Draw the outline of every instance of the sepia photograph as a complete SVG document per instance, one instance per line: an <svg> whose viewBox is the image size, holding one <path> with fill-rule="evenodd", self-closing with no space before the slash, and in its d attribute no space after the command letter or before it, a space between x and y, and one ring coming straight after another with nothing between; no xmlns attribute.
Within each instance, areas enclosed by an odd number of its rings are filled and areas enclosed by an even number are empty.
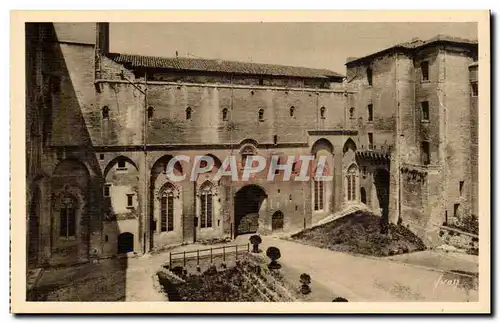
<svg viewBox="0 0 500 323"><path fill-rule="evenodd" d="M12 223L12 264L14 312L112 312L199 313L302 312L315 313L384 311L445 312L490 312L490 294L489 51L489 11L453 13L423 12L386 13L376 20L358 12L323 13L321 17L254 14L253 19L227 20L227 14L215 21L173 12L148 19L147 13L132 13L120 17L109 13L73 15L12 13L13 42L18 42L16 60L17 96L12 97L13 124L12 149L18 150L12 162ZM222 307L208 309L208 302L222 303ZM144 305L132 309L128 302Z"/></svg>

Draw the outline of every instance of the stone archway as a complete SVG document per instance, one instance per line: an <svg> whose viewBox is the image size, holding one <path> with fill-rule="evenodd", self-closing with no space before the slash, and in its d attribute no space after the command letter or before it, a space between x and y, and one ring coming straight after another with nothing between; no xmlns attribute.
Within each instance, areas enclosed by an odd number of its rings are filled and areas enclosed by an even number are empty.
<svg viewBox="0 0 500 323"><path fill-rule="evenodd" d="M257 232L259 227L259 216L265 213L267 194L260 186L254 185L248 185L243 187L236 193L234 206L235 208L235 219L234 223L235 229L235 237L242 234Z"/></svg>
<svg viewBox="0 0 500 323"><path fill-rule="evenodd" d="M120 254L126 253L135 251L134 250L134 236L132 233L128 232L124 232L119 235L117 241L117 253Z"/></svg>

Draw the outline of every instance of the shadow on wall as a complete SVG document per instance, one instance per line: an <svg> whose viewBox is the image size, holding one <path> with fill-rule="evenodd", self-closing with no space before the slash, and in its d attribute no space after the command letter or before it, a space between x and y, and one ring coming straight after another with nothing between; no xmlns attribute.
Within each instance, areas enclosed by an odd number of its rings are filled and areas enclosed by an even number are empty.
<svg viewBox="0 0 500 323"><path fill-rule="evenodd" d="M42 36L41 62L43 83L42 92L37 98L26 98L32 100L41 100L49 117L44 118L43 135L49 139L44 144L43 162L47 164L46 169L54 168L53 175L40 181L40 188L35 190L38 194L31 194L30 208L28 216L29 226L33 228L28 235L29 247L28 260L46 268L34 289L27 294L27 299L33 301L124 301L126 293L126 271L128 264L127 257L119 257L111 259L102 259L102 248L104 243L116 243L119 250L125 251L130 249L131 236L120 232L116 220L109 222L117 230L119 239L115 242L106 241L107 237L102 234L104 207L103 188L105 180L91 140L85 117L90 117L88 110L95 94L92 82L86 82L93 78L93 49L87 46L64 44L58 43L57 33L53 23L28 24L26 41L39 41ZM36 86L27 80L27 88Z"/></svg>

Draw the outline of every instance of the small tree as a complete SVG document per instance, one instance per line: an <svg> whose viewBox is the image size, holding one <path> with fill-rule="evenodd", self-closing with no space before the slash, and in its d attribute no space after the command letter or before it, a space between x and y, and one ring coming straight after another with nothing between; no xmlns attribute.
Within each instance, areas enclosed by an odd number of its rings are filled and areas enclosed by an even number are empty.
<svg viewBox="0 0 500 323"><path fill-rule="evenodd" d="M311 292L311 288L310 287L311 279L310 275L304 273L300 275L301 291L302 294L306 295L310 293Z"/></svg>
<svg viewBox="0 0 500 323"><path fill-rule="evenodd" d="M258 253L259 251L259 244L263 243L262 242L262 238L258 235L252 235L249 240L251 241L249 242L253 245L253 249L252 252L254 253Z"/></svg>
<svg viewBox="0 0 500 323"><path fill-rule="evenodd" d="M266 252L266 254L271 260L271 262L268 266L269 269L280 269L281 267L281 265L277 263L277 260L281 257L280 250L276 247L269 247Z"/></svg>

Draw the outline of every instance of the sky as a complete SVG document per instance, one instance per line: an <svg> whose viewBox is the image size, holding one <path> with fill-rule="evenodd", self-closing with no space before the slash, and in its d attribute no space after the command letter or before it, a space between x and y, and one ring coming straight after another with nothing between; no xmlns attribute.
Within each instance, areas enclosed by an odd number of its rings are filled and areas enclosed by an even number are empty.
<svg viewBox="0 0 500 323"><path fill-rule="evenodd" d="M401 42L407 42L417 37L423 40L429 39L439 34L477 40L477 23L369 23L262 23L255 22L251 23L110 23L110 51L115 52L155 56L174 57L177 51L180 57L187 57L234 60L329 69L339 73L345 73L345 62L348 57L361 57Z"/></svg>

